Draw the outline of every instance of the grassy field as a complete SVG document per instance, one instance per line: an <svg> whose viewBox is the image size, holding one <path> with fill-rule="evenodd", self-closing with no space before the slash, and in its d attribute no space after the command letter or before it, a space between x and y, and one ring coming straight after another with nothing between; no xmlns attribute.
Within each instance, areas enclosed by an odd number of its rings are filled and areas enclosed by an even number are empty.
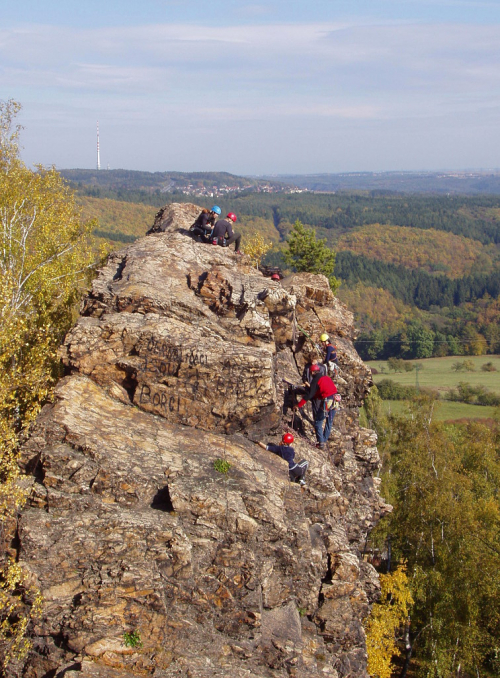
<svg viewBox="0 0 500 678"><path fill-rule="evenodd" d="M473 405L463 403L444 401L440 401L436 406L434 410L434 419L441 421L449 421L461 419L480 419L495 418L498 414L499 409L494 407ZM395 401L387 400L383 402L384 411L389 414L404 414L407 412L405 401Z"/></svg>
<svg viewBox="0 0 500 678"><path fill-rule="evenodd" d="M466 382L474 386L481 385L500 395L500 355L488 356L471 356L434 358L412 361L420 364L421 368L418 372L418 381L420 386L436 389L442 394L457 386L459 382ZM416 371L396 373L389 371L386 361L371 361L366 364L378 371L373 377L375 384L387 378L404 385L416 385ZM471 372L458 372L451 370L454 363L470 360L474 363L475 371ZM482 371L481 366L489 362L493 363L497 371L492 372Z"/></svg>

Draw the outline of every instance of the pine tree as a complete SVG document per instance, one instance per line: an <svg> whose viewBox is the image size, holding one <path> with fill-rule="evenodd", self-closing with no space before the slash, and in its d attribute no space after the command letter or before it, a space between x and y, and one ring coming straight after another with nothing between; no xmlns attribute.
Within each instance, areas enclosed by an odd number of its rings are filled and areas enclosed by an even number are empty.
<svg viewBox="0 0 500 678"><path fill-rule="evenodd" d="M314 229L305 227L298 219L293 226L287 240L288 247L284 251L285 262L299 272L307 272L324 275L328 278L330 287L334 293L341 283L334 277L335 263L335 252L328 247L325 239L318 240Z"/></svg>

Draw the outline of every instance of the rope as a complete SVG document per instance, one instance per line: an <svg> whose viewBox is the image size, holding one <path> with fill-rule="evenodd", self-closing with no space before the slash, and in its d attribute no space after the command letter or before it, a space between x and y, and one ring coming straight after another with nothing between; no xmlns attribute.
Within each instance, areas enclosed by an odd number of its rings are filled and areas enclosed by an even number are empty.
<svg viewBox="0 0 500 678"><path fill-rule="evenodd" d="M301 327L297 323L297 326L300 332L309 339L316 350L320 353L324 352L323 351L320 345L313 340L312 336L308 333Z"/></svg>
<svg viewBox="0 0 500 678"><path fill-rule="evenodd" d="M225 490L226 510L226 530L229 530L229 523L228 519L229 509L228 495L227 484L227 473L224 473L224 486ZM226 452L227 434L224 434L223 461L226 462Z"/></svg>

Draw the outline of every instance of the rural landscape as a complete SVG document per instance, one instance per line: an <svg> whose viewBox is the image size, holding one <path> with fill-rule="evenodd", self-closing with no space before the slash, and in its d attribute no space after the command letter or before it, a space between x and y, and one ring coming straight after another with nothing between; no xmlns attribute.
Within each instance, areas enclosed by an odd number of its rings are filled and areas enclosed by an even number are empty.
<svg viewBox="0 0 500 678"><path fill-rule="evenodd" d="M496 0L267 1L133 0L18 0L0 5L0 678L500 678L500 1Z"/></svg>
<svg viewBox="0 0 500 678"><path fill-rule="evenodd" d="M490 418L500 402L500 384L497 361L478 357L500 354L500 197L488 194L462 195L460 181L446 187L456 191L445 196L434 193L400 193L395 190L287 193L296 185L273 183L275 192L270 195L260 191L259 180L253 178L254 186L245 185L243 179L219 174L182 176L182 181L193 188L197 181L199 193L186 194L172 189L170 176L128 172L95 172L74 170L62 173L75 190L85 217L99 220L94 233L100 240L115 248L142 236L152 224L156 211L168 202L192 202L205 208L218 199L223 210L236 211L244 242L259 233L271 247L261 262L287 269L282 254L288 234L297 220L310 228L336 252L335 276L342 282L336 294L354 313L359 334L355 345L359 353L376 370L375 383L383 379L414 386L417 372L421 387L434 388L447 402L439 408L441 418ZM245 187L216 198L206 198L205 186L217 187L229 183ZM419 363L419 371L391 370L386 364L391 357ZM455 392L459 382L486 389L480 397ZM474 369L453 370L452 365L471 356ZM455 388L453 406L449 393ZM491 371L481 369L488 362Z"/></svg>
<svg viewBox="0 0 500 678"><path fill-rule="evenodd" d="M19 157L15 101L2 105L1 200L3 233L1 358L2 504L6 548L0 602L0 650L5 676L47 678L69 665L75 677L150 675L207 677L188 648L190 633L204 633L204 656L233 675L243 666L276 678L355 675L377 678L462 678L500 675L500 605L500 455L500 195L478 192L468 195L448 176L445 192L400 191L400 177L386 176L384 189L366 189L367 178L348 190L317 190L312 180L243 177L222 173L153 173L118 170L30 170ZM293 397L298 365L325 358L319 342L327 327L337 348L336 381L341 402L329 444L311 445L311 420L286 413L287 398ZM281 492L279 477L256 455L255 433L265 426L275 436L277 421L310 465L309 483ZM215 205L236 217L245 256L191 240L189 229L201 209ZM336 549L324 552L304 585L301 540L294 525L254 507L270 500L295 512L312 529L322 521ZM264 576L258 608L240 577L261 576L259 568L277 573L269 586ZM89 508L81 523L90 557L83 554L71 526L83 500ZM108 558L109 580L88 579L95 558ZM151 451L169 481L163 488L157 469L138 476L137 455L147 470ZM266 335L246 318L266 300ZM96 585L103 596L123 596L123 603L102 608L93 593ZM175 473L186 453L198 461L189 475ZM123 560L121 540L136 544L132 561ZM264 371L274 360L277 366L272 390ZM151 595L167 596L169 604L155 602L156 616L151 616ZM191 518L200 503L208 507L204 521ZM346 520L343 541L330 525ZM102 451L108 448L120 456L117 468ZM201 595L205 608L211 622L196 612ZM253 497L267 472L271 485ZM254 384L270 399L262 409ZM195 421L199 443L185 436ZM190 552L197 549L200 572L193 568ZM306 543L306 558L315 559L313 541ZM168 446L156 448L158 436L170 436ZM121 577L126 569L134 584L123 587ZM157 539L168 533L166 557ZM337 604L350 626L339 626ZM134 471L114 477L122 463ZM156 319L144 335L137 327ZM224 407L211 407L214 391ZM213 485L205 495L205 476ZM240 495L247 497L243 514Z"/></svg>

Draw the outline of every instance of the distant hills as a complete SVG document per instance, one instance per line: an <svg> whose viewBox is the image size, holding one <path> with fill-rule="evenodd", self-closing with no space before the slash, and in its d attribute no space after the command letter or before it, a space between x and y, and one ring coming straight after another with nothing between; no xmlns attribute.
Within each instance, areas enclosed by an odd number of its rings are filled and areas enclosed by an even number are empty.
<svg viewBox="0 0 500 678"><path fill-rule="evenodd" d="M388 172L374 173L366 172L335 174L289 175L268 176L267 178L276 180L315 192L367 191L408 193L453 194L500 194L500 170L481 171L419 172Z"/></svg>
<svg viewBox="0 0 500 678"><path fill-rule="evenodd" d="M88 195L95 197L112 197L111 193L122 191L151 194L170 194L218 197L222 195L246 192L269 193L287 193L294 192L294 187L275 180L243 177L224 172L196 172L192 173L174 172L146 172L127 170L101 170L69 169L60 171L61 175L77 189L86 187ZM110 195L104 196L107 191Z"/></svg>
<svg viewBox="0 0 500 678"><path fill-rule="evenodd" d="M328 193L357 191L378 194L403 193L418 193L442 195L477 195L481 194L500 195L500 170L483 171L417 172L383 172L379 173L363 172L352 173L296 175L239 176L225 172L146 172L127 170L106 170L68 169L60 172L76 188L86 187L88 195L96 197L115 197L118 191L138 192L160 195L164 194L189 195L212 197L245 193L293 193L309 192Z"/></svg>

